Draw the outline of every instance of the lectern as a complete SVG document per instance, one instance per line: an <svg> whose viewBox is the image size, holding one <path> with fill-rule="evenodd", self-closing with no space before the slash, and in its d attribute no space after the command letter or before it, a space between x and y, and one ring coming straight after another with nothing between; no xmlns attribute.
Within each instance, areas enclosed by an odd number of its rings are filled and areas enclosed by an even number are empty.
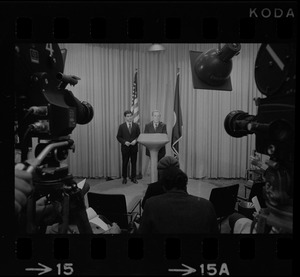
<svg viewBox="0 0 300 277"><path fill-rule="evenodd" d="M155 182L158 180L157 173L158 151L161 150L159 149L169 142L169 140L167 134L161 133L144 133L140 134L137 140L140 143L149 149L150 153L151 167L151 183Z"/></svg>

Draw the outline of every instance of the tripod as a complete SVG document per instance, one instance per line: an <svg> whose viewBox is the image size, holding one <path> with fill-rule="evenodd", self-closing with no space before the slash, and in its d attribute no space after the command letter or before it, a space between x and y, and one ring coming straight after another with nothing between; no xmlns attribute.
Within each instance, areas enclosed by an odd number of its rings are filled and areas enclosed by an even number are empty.
<svg viewBox="0 0 300 277"><path fill-rule="evenodd" d="M82 192L77 186L72 175L68 173L68 167L60 164L57 160L58 153L58 149L65 151L71 147L72 147L74 142L71 140L67 140L46 145L38 156L33 161L27 161L28 166L27 171L32 172L35 170L33 179L34 189L33 193L29 196L27 204L27 233L31 234L38 233L38 228L36 220L36 202L39 197L48 195L50 200L60 202L62 207L61 216L61 223L58 229L58 233L65 234L68 230L70 218L74 219L80 233L88 234L92 234L92 230L88 220ZM47 163L47 167L38 167L45 159Z"/></svg>

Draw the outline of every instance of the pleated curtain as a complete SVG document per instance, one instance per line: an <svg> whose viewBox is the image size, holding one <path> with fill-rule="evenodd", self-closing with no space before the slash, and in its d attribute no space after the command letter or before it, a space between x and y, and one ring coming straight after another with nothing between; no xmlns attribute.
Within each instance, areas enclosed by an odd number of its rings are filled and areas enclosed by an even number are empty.
<svg viewBox="0 0 300 277"><path fill-rule="evenodd" d="M132 88L135 69L138 70L137 82L141 132L144 132L145 124L151 121L151 112L158 109L162 115L162 121L167 124L167 130L170 142L174 120L173 111L177 67L180 71L179 89L183 122L183 135L179 145L179 159L181 169L185 171L189 178L244 178L249 164L249 157L255 148L255 135L249 135L242 138L234 138L228 135L224 128L224 120L228 113L234 110L242 110L251 114L257 114L257 108L253 99L262 96L255 84L254 72L255 60L261 44L242 44L240 54L232 58L233 68L231 73L232 91L206 90L193 88L189 51L205 52L213 48L218 48L219 44L164 44L166 50L159 52L148 52L149 44L60 44L61 48L67 48L67 55L64 73L77 76L81 78L77 85L67 87L79 100L88 102L94 107L94 119L86 125L77 125L71 136L75 143L75 153L70 152L67 161L71 172L74 176L91 178L106 177L116 178L121 176L121 169L122 163L120 145L116 138L118 127L124 120L123 114L125 110L130 109ZM141 155L137 165L138 173L145 173L148 158L145 154L145 147L140 146ZM166 146L166 155L173 155L169 142Z"/></svg>

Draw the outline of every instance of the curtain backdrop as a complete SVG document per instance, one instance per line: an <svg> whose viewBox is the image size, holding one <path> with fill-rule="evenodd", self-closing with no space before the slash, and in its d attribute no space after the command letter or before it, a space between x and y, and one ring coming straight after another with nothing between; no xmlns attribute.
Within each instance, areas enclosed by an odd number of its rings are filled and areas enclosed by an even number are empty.
<svg viewBox="0 0 300 277"><path fill-rule="evenodd" d="M110 177L115 178L121 176L121 151L116 136L119 124L124 123L123 112L130 108L134 71L138 68L138 90L141 132L143 132L145 124L151 120L151 111L157 109L162 113L162 121L166 123L170 141L174 122L173 109L177 66L180 70L180 80L179 85L183 124L183 136L179 144L179 150L180 166L187 174L189 178L216 178L220 177L229 178L236 178L245 177L251 151L255 149L255 135L251 135L241 138L233 138L226 133L223 123L228 113L234 110L241 110L255 115L257 111L253 98L261 96L256 86L254 76L254 66L256 57L260 44L241 44L241 53L233 58L233 67L231 75L233 91L202 90L193 88L189 51L199 51L204 52L212 48L217 48L219 44L164 44L167 50L160 52L147 52L149 44L60 44L61 48L68 49L64 73L77 76L81 78L77 85L73 87L67 86L79 100L89 102L94 108L94 118L89 124L77 126L71 135L75 142L75 152L69 154L68 161L70 170L74 176L89 177ZM138 171L145 172L147 158L145 154L145 148L141 145L142 159L138 165ZM167 155L173 155L169 142L166 146Z"/></svg>

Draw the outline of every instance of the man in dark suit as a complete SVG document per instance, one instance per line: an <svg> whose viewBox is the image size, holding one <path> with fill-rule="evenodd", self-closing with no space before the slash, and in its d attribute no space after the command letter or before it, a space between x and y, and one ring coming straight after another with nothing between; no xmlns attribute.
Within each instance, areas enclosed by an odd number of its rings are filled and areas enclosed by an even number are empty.
<svg viewBox="0 0 300 277"><path fill-rule="evenodd" d="M161 119L161 115L159 111L158 110L154 110L153 112L152 110L152 118L153 120L149 123L145 125L145 128L144 133L163 133L167 134L167 128L166 124L165 124L160 121ZM158 155L158 161L165 156L166 152L165 146L164 146L159 150ZM149 158L150 157L150 153L148 149L146 147L146 154Z"/></svg>
<svg viewBox="0 0 300 277"><path fill-rule="evenodd" d="M124 111L125 122L119 126L117 136L117 140L121 143L122 163L122 175L123 179L122 183L125 184L127 183L127 170L129 159L131 160L131 181L134 183L138 183L136 179L136 167L138 147L137 139L140 134L140 129L138 124L132 122L132 118L133 114L130 110Z"/></svg>
<svg viewBox="0 0 300 277"><path fill-rule="evenodd" d="M191 195L187 194L187 185L188 179L186 174L177 167L172 166L163 171L163 186L166 191L166 193L149 198L146 203L144 209L141 219L141 223L138 230L141 234L196 234L215 234L219 232L216 214L213 205L209 200Z"/></svg>
<svg viewBox="0 0 300 277"><path fill-rule="evenodd" d="M165 156L159 161L157 165L158 177L158 181L153 183L150 183L148 186L142 201L142 209L143 207L143 210L147 200L152 197L155 196L162 194L166 192L164 188L163 189L162 179L164 170L168 169L169 167L174 166L178 168L181 168L177 159L171 156Z"/></svg>

